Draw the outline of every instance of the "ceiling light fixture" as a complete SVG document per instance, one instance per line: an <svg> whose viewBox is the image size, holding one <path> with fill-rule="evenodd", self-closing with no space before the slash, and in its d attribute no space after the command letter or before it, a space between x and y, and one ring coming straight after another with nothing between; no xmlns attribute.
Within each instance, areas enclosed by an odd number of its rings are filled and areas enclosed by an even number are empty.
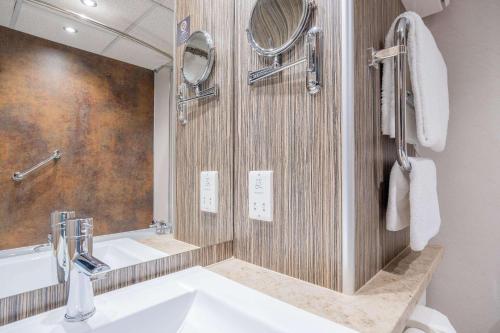
<svg viewBox="0 0 500 333"><path fill-rule="evenodd" d="M78 32L79 31L75 28L68 26L66 26L62 28L64 29L64 30L69 33L74 34Z"/></svg>
<svg viewBox="0 0 500 333"><path fill-rule="evenodd" d="M81 3L87 6L92 7L97 7L97 1L95 0L81 0Z"/></svg>

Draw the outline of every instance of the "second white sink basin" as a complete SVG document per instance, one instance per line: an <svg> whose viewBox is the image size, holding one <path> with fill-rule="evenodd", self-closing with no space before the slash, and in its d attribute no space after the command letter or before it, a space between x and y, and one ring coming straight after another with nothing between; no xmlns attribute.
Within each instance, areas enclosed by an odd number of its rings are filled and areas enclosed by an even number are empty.
<svg viewBox="0 0 500 333"><path fill-rule="evenodd" d="M47 287L58 283L55 265L55 259L50 251L14 256L0 260L0 298L6 297L32 290ZM129 238L116 239L94 243L94 256L107 264L113 269L121 268L147 261L153 260L167 256L168 254L157 250Z"/></svg>
<svg viewBox="0 0 500 333"><path fill-rule="evenodd" d="M5 326L0 328L0 333L23 333L27 332L50 333L173 333L351 333L355 331L294 307L200 267L190 269L104 294L95 298L96 314L85 322L69 323L63 320L65 309L61 308Z"/></svg>

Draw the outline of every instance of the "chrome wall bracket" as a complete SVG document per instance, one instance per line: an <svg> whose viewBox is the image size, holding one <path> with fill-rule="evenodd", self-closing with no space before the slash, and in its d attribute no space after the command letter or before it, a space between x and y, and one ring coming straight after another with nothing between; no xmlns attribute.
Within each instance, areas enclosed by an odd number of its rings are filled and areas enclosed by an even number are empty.
<svg viewBox="0 0 500 333"><path fill-rule="evenodd" d="M379 50L373 48L369 48L370 57L368 66L378 69L381 62L386 59L393 58L401 54L406 54L407 50L406 45L399 45L388 48Z"/></svg>
<svg viewBox="0 0 500 333"><path fill-rule="evenodd" d="M177 106L178 120L182 125L186 125L188 121L187 115L186 104L187 104L193 101L204 99L212 97L218 97L219 93L219 89L218 85L202 90L200 85L195 86L195 96L189 96L189 91L187 83L182 83L179 87L179 93L176 98L177 102Z"/></svg>
<svg viewBox="0 0 500 333"><path fill-rule="evenodd" d="M321 28L317 27L312 27L307 33L305 37L305 56L302 58L292 63L286 64L282 64L282 60L281 55L276 55L271 66L248 73L248 85L252 85L257 82L266 79L294 66L306 63L306 88L310 95L316 94L321 90L322 64L323 33Z"/></svg>

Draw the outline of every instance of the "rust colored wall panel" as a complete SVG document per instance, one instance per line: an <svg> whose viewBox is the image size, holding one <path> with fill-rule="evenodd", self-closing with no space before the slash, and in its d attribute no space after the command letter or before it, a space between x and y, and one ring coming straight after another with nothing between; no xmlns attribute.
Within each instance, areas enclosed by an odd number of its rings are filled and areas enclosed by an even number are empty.
<svg viewBox="0 0 500 333"><path fill-rule="evenodd" d="M154 112L154 73L148 70L42 39L6 28L0 28L0 250L46 242L50 212L56 209L71 209L77 211L77 215L95 217L94 234L105 234L127 231L146 227L152 218L153 210L153 134ZM54 149L60 149L63 155L60 161L46 167L17 184L11 180L13 172L27 168L49 156Z"/></svg>

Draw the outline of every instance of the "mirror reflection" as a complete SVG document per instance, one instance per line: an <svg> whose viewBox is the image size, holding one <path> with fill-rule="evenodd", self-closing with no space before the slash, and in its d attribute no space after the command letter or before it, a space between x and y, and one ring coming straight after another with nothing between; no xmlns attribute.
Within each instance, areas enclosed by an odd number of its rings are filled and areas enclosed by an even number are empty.
<svg viewBox="0 0 500 333"><path fill-rule="evenodd" d="M176 239L174 217L175 204L173 160L176 121L173 92L172 58L174 38L173 23L175 19L173 8L153 2L138 2L134 12L116 2L103 2L93 7L79 1L55 1L48 1L50 6L18 1L20 7L15 15L0 15L0 218L0 298L67 281L74 262L80 260L91 274L117 269L199 248L195 245ZM54 6L84 15L89 18L83 21L49 7ZM193 49L206 54L210 50L195 42ZM199 79L204 74L192 71L193 80ZM96 27L91 20L96 20L108 27ZM114 34L113 29L127 32L123 35ZM13 5L15 1L5 0L6 5ZM191 58L196 62L202 58Z"/></svg>
<svg viewBox="0 0 500 333"><path fill-rule="evenodd" d="M213 44L210 36L208 33L201 31L193 32L186 43L182 57L183 61L183 65L182 72L185 80L192 85L198 85L207 79L210 73L214 61L213 48Z"/></svg>
<svg viewBox="0 0 500 333"><path fill-rule="evenodd" d="M250 20L249 31L257 48L265 50L277 50L285 48L289 44L294 41L294 36L300 32L301 26L304 19L306 6L305 0L258 0L255 5Z"/></svg>

